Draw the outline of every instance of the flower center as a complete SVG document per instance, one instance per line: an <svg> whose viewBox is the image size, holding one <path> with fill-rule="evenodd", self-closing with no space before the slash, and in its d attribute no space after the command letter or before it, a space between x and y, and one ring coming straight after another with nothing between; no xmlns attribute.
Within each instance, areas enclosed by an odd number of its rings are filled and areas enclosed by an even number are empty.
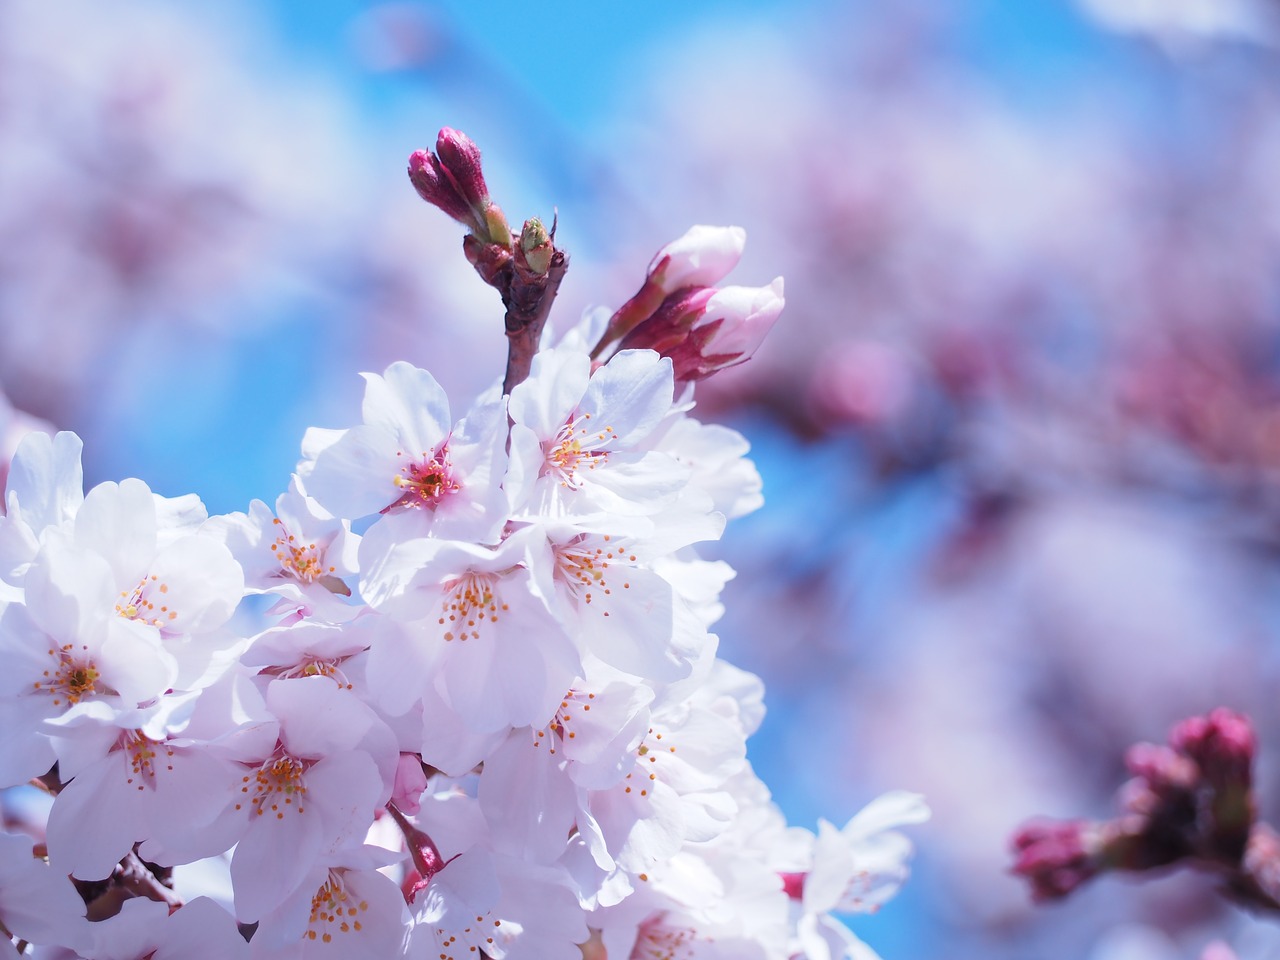
<svg viewBox="0 0 1280 960"><path fill-rule="evenodd" d="M300 814L305 812L304 804L307 788L303 778L307 765L299 759L286 755L264 761L254 774L243 777L241 792L247 795L251 809L250 818L272 814L279 820L283 819L288 809ZM241 809L242 803L237 803L234 808Z"/></svg>
<svg viewBox="0 0 1280 960"><path fill-rule="evenodd" d="M672 744L669 737L664 741L664 734L656 731L651 727L636 751L638 760L637 767L624 778L624 793L628 795L635 793L642 797L647 797L654 781L658 780L658 774L662 771L663 765L658 763L659 756L676 753L676 746Z"/></svg>
<svg viewBox="0 0 1280 960"><path fill-rule="evenodd" d="M692 929L667 926L664 922L665 918L660 916L643 924L639 930L635 946L630 956L630 960L690 960L695 954L696 933Z"/></svg>
<svg viewBox="0 0 1280 960"><path fill-rule="evenodd" d="M572 726L576 712L590 712L596 696L594 693L583 693L572 689L565 695L552 719L544 730L536 731L533 743L537 747L547 744L550 754L555 755L558 750L558 742L577 740L578 733ZM553 737L546 737L549 730Z"/></svg>
<svg viewBox="0 0 1280 960"><path fill-rule="evenodd" d="M491 912L475 918L475 923L464 927L461 931L436 928L435 933L440 960L474 960L478 955L489 956L488 951L495 946L495 938L510 939L503 936L502 920L490 920Z"/></svg>
<svg viewBox="0 0 1280 960"><path fill-rule="evenodd" d="M612 563L635 564L636 556L614 548L608 543L609 535L603 535L603 545L596 546L595 541L585 534L581 534L564 544L555 544L554 549L556 579L566 587L574 600L589 604L601 596L609 596L613 591L605 575ZM623 588L630 588L630 582L623 582Z"/></svg>
<svg viewBox="0 0 1280 960"><path fill-rule="evenodd" d="M433 457L424 451L419 461L407 463L393 478L393 483L402 493L399 499L390 506L419 507L434 508L448 496L459 491L461 487L453 473L446 442ZM397 457L403 457L403 452L397 452Z"/></svg>
<svg viewBox="0 0 1280 960"><path fill-rule="evenodd" d="M159 581L156 575L149 575L142 578L134 588L120 593L121 602L115 604L115 613L126 619L137 620L159 628L172 627L179 614L167 602L168 585Z"/></svg>
<svg viewBox="0 0 1280 960"><path fill-rule="evenodd" d="M312 897L311 910L306 936L308 940L332 943L334 933L359 933L362 929L362 924L358 917L368 911L370 905L364 900L354 901L349 894L342 878L337 872L330 870L328 878Z"/></svg>
<svg viewBox="0 0 1280 960"><path fill-rule="evenodd" d="M442 637L447 641L474 639L479 639L481 628L486 620L493 623L499 622L501 612L508 611L508 605L501 602L496 590L496 577L492 574L470 571L460 577L444 584L444 594L439 624L448 628Z"/></svg>
<svg viewBox="0 0 1280 960"><path fill-rule="evenodd" d="M101 675L92 660L82 654L79 658L72 654L73 644L67 644L59 648L48 648L48 654L56 663L42 672L43 679L34 681L34 690L53 694L53 706L60 706L64 700L73 705L97 692L96 684ZM87 647L82 646L82 651L87 654Z"/></svg>
<svg viewBox="0 0 1280 960"><path fill-rule="evenodd" d="M279 531L270 548L281 567L282 573L286 576L307 584L314 583L317 579L333 574L337 568L324 565L324 550L315 543L299 543L279 518L274 518L273 523Z"/></svg>
<svg viewBox="0 0 1280 960"><path fill-rule="evenodd" d="M277 675L283 678L298 678L318 676L328 677L336 682L339 686L349 690L353 689L353 685L343 670L342 665L346 658L334 659L312 659L306 660L292 667L280 671Z"/></svg>
<svg viewBox="0 0 1280 960"><path fill-rule="evenodd" d="M573 490L580 489L580 481L577 477L577 470L585 463L586 469L594 470L597 465L607 461L608 451L593 448L595 444L618 438L611 426L607 426L601 431L595 430L588 422L592 414L585 413L578 417L570 416L553 440L544 443L545 461L541 476L555 475L564 487Z"/></svg>
<svg viewBox="0 0 1280 960"><path fill-rule="evenodd" d="M154 788L156 779L156 765L157 759L163 750L166 769L172 771L173 750L163 742L152 740L140 730L124 731L118 741L118 747L126 752L129 761L130 773L126 781L129 785L139 781L136 788L141 791L147 786Z"/></svg>

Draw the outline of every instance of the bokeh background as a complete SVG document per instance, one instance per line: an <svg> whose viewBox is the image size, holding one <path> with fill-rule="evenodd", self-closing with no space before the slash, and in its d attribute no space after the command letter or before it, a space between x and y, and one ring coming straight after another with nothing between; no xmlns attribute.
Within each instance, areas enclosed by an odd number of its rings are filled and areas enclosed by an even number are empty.
<svg viewBox="0 0 1280 960"><path fill-rule="evenodd" d="M1062 905L1035 908L1008 871L1007 834L1031 814L1107 816L1129 742L1161 739L1175 719L1222 704L1251 713L1260 728L1263 815L1280 816L1280 58L1280 9L1270 0L704 0L698 4L564 1L554 5L440 3L0 0L0 389L0 444L36 417L84 436L88 482L138 475L167 496L196 491L219 513L284 490L306 425L348 425L360 401L358 373L404 358L431 369L459 399L499 375L504 355L499 304L459 256L461 229L416 199L404 176L405 158L446 124L468 131L485 149L490 188L513 220L556 212L572 266L552 321L564 329L590 304L618 305L636 289L652 252L694 223L740 223L750 239L734 283L786 278L788 310L754 361L705 385L700 409L747 434L766 484L766 508L732 528L719 551L740 570L727 592L722 654L765 677L771 714L751 747L754 763L794 822L841 821L883 789L926 792L936 819L918 832L917 873L899 900L854 927L887 958L1189 960L1220 938L1246 959L1280 956L1280 925L1223 906L1206 877L1100 881Z"/></svg>

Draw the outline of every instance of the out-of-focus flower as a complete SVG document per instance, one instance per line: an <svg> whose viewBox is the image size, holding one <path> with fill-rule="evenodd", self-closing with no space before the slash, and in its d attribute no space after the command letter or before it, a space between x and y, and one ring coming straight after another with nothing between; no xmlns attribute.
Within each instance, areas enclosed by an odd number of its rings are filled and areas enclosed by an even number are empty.
<svg viewBox="0 0 1280 960"><path fill-rule="evenodd" d="M1016 860L1012 871L1029 882L1036 899L1056 899L1072 893L1086 880L1109 870L1143 871L1180 864L1207 869L1223 879L1225 891L1245 903L1280 913L1274 881L1280 862L1276 857L1275 831L1256 820L1256 803L1252 789L1252 767L1256 741L1249 719L1222 707L1205 716L1188 718L1173 727L1167 750L1142 743L1129 751L1128 766L1136 778L1120 790L1124 813L1110 820L1096 823L1077 820L1063 822L1037 821L1018 829L1011 841Z"/></svg>
<svg viewBox="0 0 1280 960"><path fill-rule="evenodd" d="M1033 897L1043 900L1054 899L1067 895L1096 874L1099 868L1093 859L1092 843L1087 841L1089 829L1085 821L1043 821L1026 824L1017 831L1011 842L1017 856L1012 870L1031 884Z"/></svg>
<svg viewBox="0 0 1280 960"><path fill-rule="evenodd" d="M4 394L0 391L0 490L4 490L9 470L9 464L17 450L19 443L28 433L35 432L53 433L52 428L43 421L28 415L14 408ZM0 516L5 512L5 504L0 501Z"/></svg>
<svg viewBox="0 0 1280 960"><path fill-rule="evenodd" d="M763 27L695 38L702 60L675 51L644 95L662 106L619 158L647 195L687 195L712 220L752 194L752 249L785 266L791 336L767 341L751 363L710 380L698 401L774 427L759 463L770 491L792 491L792 520L731 545L736 567L753 570L749 619L729 608L725 637L775 678L770 694L812 721L807 738L782 738L773 756L802 805L835 785L807 773L849 728L893 731L867 747L879 776L925 789L942 822L930 851L939 902L962 905L938 918L930 948L963 957L1023 956L1079 958L1126 922L1163 928L1179 960L1196 954L1211 934L1239 943L1242 930L1271 945L1266 927L1207 902L1192 877L1079 898L1079 912L1034 912L993 852L1027 809L1073 814L1098 808L1111 792L1099 758L1118 758L1155 715L1169 722L1219 701L1238 703L1270 727L1272 554L1276 525L1277 377L1273 359L1280 238L1276 228L1274 63L1256 46L1218 44L1203 72L1173 71L1138 46L1105 42L1107 70L1062 42L1064 72L1052 115L1007 95L1003 70L936 54L965 48L974 20L923 15L920 10L848 15L849 35L870 37L864 47L827 45L828 21L796 43ZM1195 100L1158 129L1112 96L1134 78ZM773 65L767 77L709 53L719 45ZM815 501L832 517L822 538L796 535ZM845 781L865 784L863 764L849 762ZM812 650L822 651L822 670L803 667Z"/></svg>
<svg viewBox="0 0 1280 960"><path fill-rule="evenodd" d="M1280 37L1280 16L1266 0L1078 0L1082 8L1104 26L1114 30L1150 35L1175 51L1197 41L1240 40L1273 43Z"/></svg>

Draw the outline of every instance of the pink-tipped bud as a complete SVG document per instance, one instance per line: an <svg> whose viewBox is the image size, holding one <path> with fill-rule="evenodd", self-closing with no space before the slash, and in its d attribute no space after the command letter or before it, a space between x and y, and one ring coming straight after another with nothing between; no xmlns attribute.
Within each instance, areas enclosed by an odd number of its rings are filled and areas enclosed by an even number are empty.
<svg viewBox="0 0 1280 960"><path fill-rule="evenodd" d="M409 822L393 801L387 805L386 809L398 825L405 839L406 846L412 863L412 869L407 871L402 890L407 901L412 903L418 893L427 887L433 877L451 862L444 859L430 836Z"/></svg>
<svg viewBox="0 0 1280 960"><path fill-rule="evenodd" d="M1203 783L1209 790L1205 812L1205 847L1210 856L1234 864L1244 855L1250 832L1256 818L1256 809L1252 786L1252 764L1257 745L1253 728L1248 718L1225 708L1218 708L1205 717L1193 717L1179 723L1170 734L1170 746L1198 766Z"/></svg>
<svg viewBox="0 0 1280 960"><path fill-rule="evenodd" d="M709 295L705 291L726 276L739 262L745 243L745 231L739 227L716 227L700 225L693 227L681 237L663 247L651 261L644 284L611 318L601 339L592 352L593 359L601 357L607 347L626 337L643 324L670 310L670 301L694 295Z"/></svg>
<svg viewBox="0 0 1280 960"><path fill-rule="evenodd" d="M705 313L694 325L694 331L708 331L703 357L727 357L716 369L744 362L754 354L779 317L785 305L783 278L778 277L770 285L758 288L734 286L718 289L708 302Z"/></svg>
<svg viewBox="0 0 1280 960"><path fill-rule="evenodd" d="M421 149L411 154L408 169L410 180L421 197L467 227L472 235L484 243L510 247L511 239L509 226L500 208L490 200L482 170L480 149L464 134L446 126L439 132L435 153Z"/></svg>
<svg viewBox="0 0 1280 960"><path fill-rule="evenodd" d="M1126 766L1134 776L1145 782L1146 787L1157 795L1194 789L1200 774L1197 763L1168 747L1147 743L1139 743L1129 747L1125 757Z"/></svg>
<svg viewBox="0 0 1280 960"><path fill-rule="evenodd" d="M400 811L410 815L416 815L420 809L420 798L427 785L428 779L419 756L407 753L401 753L397 765L392 796L392 800Z"/></svg>
<svg viewBox="0 0 1280 960"><path fill-rule="evenodd" d="M1252 779L1251 768L1257 745L1256 737L1248 717L1225 708L1217 708L1206 717L1192 717L1179 723L1170 734L1170 747L1197 763L1205 778L1218 789L1231 785L1249 787Z"/></svg>
<svg viewBox="0 0 1280 960"><path fill-rule="evenodd" d="M454 219L466 225L474 234L479 228L479 223L470 206L443 171L436 157L427 150L416 150L409 157L408 174L411 182L422 199L438 208Z"/></svg>
<svg viewBox="0 0 1280 960"><path fill-rule="evenodd" d="M1090 852L1089 825L1084 821L1062 821L1036 820L1023 825L1010 840L1016 858L1012 872L1030 882L1033 899L1040 901L1065 897L1098 872L1098 866Z"/></svg>
<svg viewBox="0 0 1280 960"><path fill-rule="evenodd" d="M679 238L663 247L652 260L647 275L667 295L685 287L710 287L722 280L736 267L743 253L746 235L744 228L696 225Z"/></svg>
<svg viewBox="0 0 1280 960"><path fill-rule="evenodd" d="M444 127L439 132L435 151L440 163L461 196L478 213L483 213L489 203L489 193L482 171L481 154L477 145L466 135L452 128Z"/></svg>
<svg viewBox="0 0 1280 960"><path fill-rule="evenodd" d="M672 360L676 380L681 381L698 381L719 370L744 362L751 357L779 316L785 304L782 277L765 287L686 288L668 297L653 315L633 329L620 343L619 349L651 349Z"/></svg>

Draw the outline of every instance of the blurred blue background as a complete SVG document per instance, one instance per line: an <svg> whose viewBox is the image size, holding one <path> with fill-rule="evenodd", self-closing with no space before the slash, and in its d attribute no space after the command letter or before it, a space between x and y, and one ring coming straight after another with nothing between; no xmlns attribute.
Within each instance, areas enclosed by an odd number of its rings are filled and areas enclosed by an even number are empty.
<svg viewBox="0 0 1280 960"><path fill-rule="evenodd" d="M1102 882L1061 906L1034 909L1008 871L1007 834L1031 814L1106 816L1126 744L1161 739L1174 719L1223 703L1254 714L1270 752L1280 740L1276 706L1280 424L1280 127L1275 14L1263 0L873 2L497 5L468 3L58 3L6 0L0 8L0 386L15 407L85 437L87 481L138 475L169 496L196 490L217 513L284 490L305 427L348 425L359 403L359 373L404 358L433 370L460 404L502 372L500 304L460 259L460 229L417 199L404 177L405 158L449 124L482 144L490 188L513 221L555 214L573 265L552 321L563 330L590 304L620 305L635 289L652 252L696 222L746 226L749 247L734 283L787 279L788 312L758 357L700 392L701 413L744 431L765 480L766 508L732 528L718 551L740 570L727 592L722 654L765 678L771 712L751 756L793 822L842 821L880 791L900 787L926 792L936 820L918 831L917 875L897 902L853 926L886 957L1190 958L1221 937L1244 958L1278 955L1280 934L1221 904L1202 877ZM1262 757L1263 812L1279 810L1274 752Z"/></svg>

